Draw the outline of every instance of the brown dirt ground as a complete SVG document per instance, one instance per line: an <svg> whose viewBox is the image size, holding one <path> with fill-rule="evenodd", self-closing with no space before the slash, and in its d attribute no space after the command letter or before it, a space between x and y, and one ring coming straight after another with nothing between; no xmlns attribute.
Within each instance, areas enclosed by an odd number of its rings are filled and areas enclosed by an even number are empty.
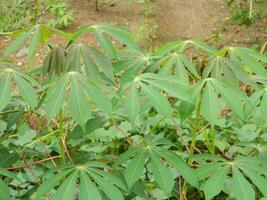
<svg viewBox="0 0 267 200"><path fill-rule="evenodd" d="M156 36L151 43L151 46L155 47L169 41L183 39L199 39L207 41L216 46L222 46L226 45L237 46L250 46L255 43L262 45L267 39L267 34L265 30L267 26L267 19L260 19L249 28L239 25L232 25L229 21L229 14L225 5L222 0L155 0L155 2L151 3L151 8L155 14L149 19L149 23L158 25ZM100 12L95 11L95 0L69 0L70 8L75 12L75 20L70 27L65 30L71 32L76 30L81 25L91 25L101 23L110 23L118 25L127 26L134 32L137 30L138 26L143 19L143 14L141 5L137 3L128 3L127 1L123 0L113 6L106 4L100 6ZM6 45L10 42L10 38L6 37L4 38L0 38L0 54L5 49ZM90 43L94 40L92 35L86 35L82 40L86 43ZM47 50L43 47L39 49L36 60L43 56ZM62 39L56 37L52 40L62 43ZM17 57L18 62L23 62L23 59L18 59ZM216 32L219 37L216 41Z"/></svg>

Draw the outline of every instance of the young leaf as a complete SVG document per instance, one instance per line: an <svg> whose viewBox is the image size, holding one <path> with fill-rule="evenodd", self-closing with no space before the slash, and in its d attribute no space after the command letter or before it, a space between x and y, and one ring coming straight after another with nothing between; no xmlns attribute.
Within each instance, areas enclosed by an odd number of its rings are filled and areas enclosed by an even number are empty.
<svg viewBox="0 0 267 200"><path fill-rule="evenodd" d="M153 153L150 154L152 171L154 177L156 181L163 190L169 195L171 192L174 185L174 182L171 173L165 165L160 161L159 157L158 157Z"/></svg>
<svg viewBox="0 0 267 200"><path fill-rule="evenodd" d="M11 83L11 73L9 72L5 73L3 74L5 75L0 76L0 111L2 111L7 105L11 99L12 95L11 97L11 87L10 89Z"/></svg>
<svg viewBox="0 0 267 200"><path fill-rule="evenodd" d="M102 200L102 198L97 188L93 182L92 184L92 182L88 175L83 171L80 172L80 189L79 200L86 200L84 199L91 200Z"/></svg>
<svg viewBox="0 0 267 200"><path fill-rule="evenodd" d="M133 186L135 182L139 180L141 176L143 171L144 171L145 160L146 156L146 151L141 151L139 152L138 152L136 157L130 161L126 168L125 173L126 182L127 182L129 190L132 186Z"/></svg>
<svg viewBox="0 0 267 200"><path fill-rule="evenodd" d="M128 117L133 124L137 118L140 111L140 102L138 94L138 91L136 87L136 84L133 84L130 89L125 105L125 107Z"/></svg>
<svg viewBox="0 0 267 200"><path fill-rule="evenodd" d="M232 193L234 197L238 200L245 200L243 199L250 200L255 200L255 192L253 188L250 183L246 180L237 167L232 167L233 175L233 180Z"/></svg>
<svg viewBox="0 0 267 200"><path fill-rule="evenodd" d="M205 195L205 199L208 200L212 199L215 196L219 194L222 190L225 184L225 181L228 170L228 166L224 166L221 168L215 173L203 184L203 188Z"/></svg>

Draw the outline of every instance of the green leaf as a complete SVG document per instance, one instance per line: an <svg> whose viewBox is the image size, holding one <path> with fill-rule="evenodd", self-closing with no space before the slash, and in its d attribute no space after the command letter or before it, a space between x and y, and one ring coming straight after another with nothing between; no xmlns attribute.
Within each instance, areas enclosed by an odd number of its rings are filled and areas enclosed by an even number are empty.
<svg viewBox="0 0 267 200"><path fill-rule="evenodd" d="M171 172L168 169L160 160L154 153L152 153L150 154L151 162L151 166L153 175L156 181L163 190L169 195L171 192L174 185L174 180L173 180Z"/></svg>
<svg viewBox="0 0 267 200"><path fill-rule="evenodd" d="M180 105L179 106L179 111L181 122L182 123L192 114L195 108L195 104L194 104L190 102L185 101L181 101Z"/></svg>
<svg viewBox="0 0 267 200"><path fill-rule="evenodd" d="M142 75L142 81L144 81L166 92L170 95L179 99L191 102L192 100L192 98L188 91L187 84L184 83L179 81L176 77L170 76L158 75L147 73Z"/></svg>
<svg viewBox="0 0 267 200"><path fill-rule="evenodd" d="M105 114L110 115L112 114L112 106L111 102L108 97L101 92L99 88L96 87L92 84L83 82L85 88L94 102L98 108L102 110Z"/></svg>
<svg viewBox="0 0 267 200"><path fill-rule="evenodd" d="M46 195L52 188L56 185L65 177L73 170L67 170L69 171L65 171L60 173L56 175L53 175L53 177L47 180L41 184L37 191L35 195L35 199L42 199L42 196Z"/></svg>
<svg viewBox="0 0 267 200"><path fill-rule="evenodd" d="M233 174L233 178L232 193L234 197L238 200L255 200L255 192L252 186L244 177L238 169L239 168L233 167L232 168Z"/></svg>
<svg viewBox="0 0 267 200"><path fill-rule="evenodd" d="M158 91L152 87L149 87L144 84L141 85L142 89L149 99L149 100L151 104L160 114L164 114L168 116L171 116L172 114L172 106L171 108L170 104L166 98Z"/></svg>
<svg viewBox="0 0 267 200"><path fill-rule="evenodd" d="M126 168L125 173L126 182L127 182L129 189L133 186L135 182L137 182L140 178L144 170L145 161L146 155L146 151L141 151L139 152L138 152L136 157L130 161Z"/></svg>
<svg viewBox="0 0 267 200"><path fill-rule="evenodd" d="M113 37L120 42L129 46L130 47L139 48L139 47L136 43L132 38L132 36L130 32L125 28L117 26L105 24L106 25L101 25L93 26L94 29L100 30L100 32L104 32L112 37Z"/></svg>
<svg viewBox="0 0 267 200"><path fill-rule="evenodd" d="M11 178L15 179L16 177L17 176L13 173L9 172L9 171L4 169L0 167L0 175L1 175Z"/></svg>
<svg viewBox="0 0 267 200"><path fill-rule="evenodd" d="M93 48L89 47L87 47L89 54L90 58L91 56L92 58L97 66L98 66L100 72L103 72L114 84L115 82L115 80L113 72L113 68L108 59L106 56L97 50Z"/></svg>
<svg viewBox="0 0 267 200"><path fill-rule="evenodd" d="M70 91L69 104L69 109L71 117L77 121L82 127L85 127L85 125L87 121L90 117L91 113L89 102L85 95L83 91L83 87L79 87L78 79L77 81L74 76L72 76L71 81Z"/></svg>
<svg viewBox="0 0 267 200"><path fill-rule="evenodd" d="M29 82L27 81L22 77L19 74L15 73L15 76L16 82L18 86L21 97L25 100L27 104L31 106L32 109L36 108L38 101L36 92Z"/></svg>
<svg viewBox="0 0 267 200"><path fill-rule="evenodd" d="M236 114L243 119L244 119L243 104L244 97L240 92L235 89L234 89L229 86L227 86L227 87L218 81L213 79L212 83L221 94L224 100L231 110Z"/></svg>
<svg viewBox="0 0 267 200"><path fill-rule="evenodd" d="M123 197L119 189L117 188L112 184L111 183L100 176L94 173L90 173L91 176L95 181L101 189L107 196L109 198L112 200L123 200Z"/></svg>
<svg viewBox="0 0 267 200"><path fill-rule="evenodd" d="M95 31L95 35L96 39L98 42L102 47L108 54L110 59L115 59L117 58L117 54L115 49L109 40L102 34L96 29Z"/></svg>
<svg viewBox="0 0 267 200"><path fill-rule="evenodd" d="M199 180L202 180L216 173L217 173L217 171L221 169L220 167L224 165L227 165L223 162L220 162L216 163L211 163L205 164L200 167L196 169L196 174Z"/></svg>
<svg viewBox="0 0 267 200"><path fill-rule="evenodd" d="M267 197L267 179L264 177L259 175L249 168L249 166L247 169L246 165L241 165L243 166L239 168L242 169L242 170L249 178L257 187L261 192L263 195Z"/></svg>
<svg viewBox="0 0 267 200"><path fill-rule="evenodd" d="M53 117L58 114L58 113L61 109L65 100L65 95L67 87L68 82L69 80L69 76L67 75L66 74L63 78L56 83L55 87L51 88L48 92L48 95L47 102L44 107L46 112L48 121L50 122Z"/></svg>
<svg viewBox="0 0 267 200"><path fill-rule="evenodd" d="M0 179L0 200L11 200L10 191L8 187L4 181Z"/></svg>
<svg viewBox="0 0 267 200"><path fill-rule="evenodd" d="M205 195L205 199L208 200L212 199L212 198L220 193L224 187L227 173L228 171L228 166L224 166L221 168L215 173L203 184L203 188Z"/></svg>
<svg viewBox="0 0 267 200"><path fill-rule="evenodd" d="M138 91L136 87L136 84L133 84L130 89L125 105L125 107L129 120L133 123L134 123L139 114L140 110L140 102L138 94Z"/></svg>
<svg viewBox="0 0 267 200"><path fill-rule="evenodd" d="M10 72L6 72L8 73L4 73L1 77L0 75L0 111L2 111L8 104L11 99L12 95L11 94L11 87L10 89L11 83L11 74Z"/></svg>
<svg viewBox="0 0 267 200"><path fill-rule="evenodd" d="M188 183L197 188L199 187L199 184L198 179L194 171L179 157L175 154L170 151L160 148L157 152L163 158L167 161L174 167L178 170L178 171Z"/></svg>
<svg viewBox="0 0 267 200"><path fill-rule="evenodd" d="M140 151L140 149L138 148L132 147L131 146L128 150L119 156L114 165L114 168L116 168L123 163L127 162L131 157Z"/></svg>
<svg viewBox="0 0 267 200"><path fill-rule="evenodd" d="M28 36L30 32L25 32L23 33L16 38L8 47L6 51L4 52L3 57L7 57L11 55L13 53L18 49L19 49Z"/></svg>
<svg viewBox="0 0 267 200"><path fill-rule="evenodd" d="M80 176L80 189L79 200L102 200L102 198L95 184L93 183L92 182L88 175L83 171L81 171Z"/></svg>
<svg viewBox="0 0 267 200"><path fill-rule="evenodd" d="M60 186L57 190L54 196L54 200L63 200L61 199L68 200L73 200L76 190L76 182L78 171L77 169L76 171L72 172L68 177Z"/></svg>
<svg viewBox="0 0 267 200"><path fill-rule="evenodd" d="M41 33L40 28L37 24L37 26L35 30L32 34L32 36L29 44L28 57L32 57L34 54L36 50L38 44L41 38Z"/></svg>
<svg viewBox="0 0 267 200"><path fill-rule="evenodd" d="M207 80L205 90L204 88L204 93L202 102L201 107L201 113L207 121L209 121L212 127L214 127L215 124L219 117L220 113L220 106L219 102L218 95L215 91L215 90L213 86L210 82L210 80Z"/></svg>

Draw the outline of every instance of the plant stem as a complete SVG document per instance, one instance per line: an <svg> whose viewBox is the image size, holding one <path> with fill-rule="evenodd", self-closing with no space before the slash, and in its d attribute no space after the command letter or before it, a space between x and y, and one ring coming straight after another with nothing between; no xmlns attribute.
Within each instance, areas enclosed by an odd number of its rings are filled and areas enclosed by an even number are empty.
<svg viewBox="0 0 267 200"><path fill-rule="evenodd" d="M210 133L211 137L211 153L214 154L215 154L215 132L214 127L212 127L210 132L211 134Z"/></svg>
<svg viewBox="0 0 267 200"><path fill-rule="evenodd" d="M203 88L200 93L199 99L197 104L196 111L196 115L193 129L192 134L192 138L189 152L188 159L188 164L191 165L192 165L192 159L194 152L196 143L196 139L198 134L198 128L200 120L200 112L203 96Z"/></svg>
<svg viewBox="0 0 267 200"><path fill-rule="evenodd" d="M62 140L64 137L64 130L63 123L64 119L63 117L63 113L61 110L59 113L59 142L60 150L61 162L64 166L65 162L65 149L64 144Z"/></svg>
<svg viewBox="0 0 267 200"><path fill-rule="evenodd" d="M194 151L196 147L196 139L198 134L199 124L201 118L200 117L200 112L203 96L203 87L200 93L198 102L196 108L196 115L194 123L194 125L192 133L192 138L190 147L189 151L188 160L188 164L192 166L192 158L194 154ZM180 196L180 200L186 200L187 183L185 182L184 182L182 191L179 192L181 192Z"/></svg>

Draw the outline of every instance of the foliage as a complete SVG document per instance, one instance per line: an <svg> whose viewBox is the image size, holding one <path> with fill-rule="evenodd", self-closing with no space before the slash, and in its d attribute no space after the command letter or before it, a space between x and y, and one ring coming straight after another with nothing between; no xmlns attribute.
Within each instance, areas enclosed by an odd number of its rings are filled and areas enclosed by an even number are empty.
<svg viewBox="0 0 267 200"><path fill-rule="evenodd" d="M30 25L33 18L33 17L31 13L34 11L35 7L34 1L32 0L1 0L0 5L0 32L6 32L11 31L11 32L22 28L30 23Z"/></svg>
<svg viewBox="0 0 267 200"><path fill-rule="evenodd" d="M255 20L256 19L260 17L265 17L267 14L267 10L264 5L265 3L266 5L266 1L264 0L256 1L258 0L226 0L228 7L229 7L232 14L232 21L235 23L245 24L246 26L250 26Z"/></svg>
<svg viewBox="0 0 267 200"><path fill-rule="evenodd" d="M74 20L74 16L72 11L66 10L68 9L68 5L67 3L63 1L64 2L58 2L54 3L51 1L50 1L47 6L47 10L56 18L48 20L48 25L52 26L53 27L64 28L70 25L73 20Z"/></svg>
<svg viewBox="0 0 267 200"><path fill-rule="evenodd" d="M225 47L218 50L200 41L191 40L170 42L149 52L144 51L133 39L133 34L123 27L104 24L80 27L73 35L45 25L36 25L17 33L16 38L6 50L1 60L0 79L0 176L0 199L105 199L211 199L215 197L222 199L252 200L267 197L266 143L267 73L265 66L267 57L250 49L239 47ZM7 59L22 46L28 46L28 55L29 61L40 44L47 45L51 51L46 55L42 69L28 69L28 73L15 69ZM101 48L76 43L80 38L89 32L94 35ZM50 45L49 40L53 34L59 34L67 40L67 45L63 47ZM192 57L187 53L189 49L203 56Z"/></svg>

